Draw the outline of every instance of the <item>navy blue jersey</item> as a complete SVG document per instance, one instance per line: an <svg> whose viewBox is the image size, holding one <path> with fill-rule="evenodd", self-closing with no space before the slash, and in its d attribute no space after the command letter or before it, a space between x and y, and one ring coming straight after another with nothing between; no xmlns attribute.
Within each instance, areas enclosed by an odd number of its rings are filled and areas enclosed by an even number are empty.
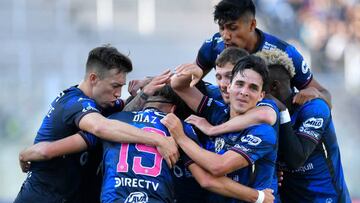
<svg viewBox="0 0 360 203"><path fill-rule="evenodd" d="M155 147L139 144L117 143L103 141L104 152L103 156L104 166L104 176L101 197L101 202L156 202L174 202L174 185L172 175L172 170L167 166L166 162L157 151ZM166 127L159 121L166 115L153 108L149 108L139 112L122 112L111 115L109 118L119 120L130 124L138 128L148 131L157 133L161 136L171 136ZM192 138L196 137L195 133L189 124L184 124L184 130L187 135Z"/></svg>
<svg viewBox="0 0 360 203"><path fill-rule="evenodd" d="M351 202L347 187L344 178L342 166L340 158L340 152L331 115L331 111L326 102L321 99L314 99L297 108L291 117L293 128L298 136L303 136L318 145L302 166L295 170L290 170L284 167L284 179L281 194L281 198L286 202Z"/></svg>
<svg viewBox="0 0 360 203"><path fill-rule="evenodd" d="M267 124L262 124L258 125L252 126L240 132L229 133L218 136L209 140L205 147L208 150L219 154L223 154L229 150L239 153L242 156L249 162L249 166L235 171L227 175L227 176L240 183L259 190L270 188L277 191L276 178L274 177L275 171L275 165L277 154L277 134L273 127ZM211 124L216 125L226 122L229 118L229 110L228 106L214 100L205 96L199 106L198 111L199 115L205 117ZM214 194L209 197L210 202L239 202L233 199L222 197Z"/></svg>
<svg viewBox="0 0 360 203"><path fill-rule="evenodd" d="M310 82L312 78L312 74L309 67L303 58L301 54L297 51L295 47L277 38L258 29L255 30L260 36L260 42L258 46L255 51L256 52L263 50L269 50L277 48L287 53L292 60L294 64L296 74L295 75L292 80L292 85L298 89L302 89L307 86ZM211 39L205 41L199 51L197 57L197 64L204 70L209 70L215 67L215 63L217 56L226 48L220 34L216 33Z"/></svg>
<svg viewBox="0 0 360 203"><path fill-rule="evenodd" d="M34 144L43 141L53 141L61 139L74 134L80 130L78 126L80 119L86 114L94 112L100 112L100 109L95 101L86 96L81 90L76 87L73 87L61 92L51 104L50 109L44 118L41 126L35 138ZM82 171L86 165L88 156L88 152L86 152L63 156L47 161L37 162L33 162L31 166L29 178L25 181L33 185L38 184L44 185L48 190L58 194L69 201L73 198L74 193L78 190L82 179Z"/></svg>

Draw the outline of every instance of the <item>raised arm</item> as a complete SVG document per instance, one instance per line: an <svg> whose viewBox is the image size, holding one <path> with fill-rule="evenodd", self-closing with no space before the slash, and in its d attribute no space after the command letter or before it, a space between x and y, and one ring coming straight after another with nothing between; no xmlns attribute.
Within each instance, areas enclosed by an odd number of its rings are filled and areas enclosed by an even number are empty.
<svg viewBox="0 0 360 203"><path fill-rule="evenodd" d="M167 70L160 75L152 78L148 77L139 84L142 84L138 87L142 89L137 95L134 91L138 88L130 88L132 89L128 92L132 92L131 96L135 96L125 107L123 111L137 111L142 109L146 102L148 97L153 95L155 92L163 87L169 82L171 74L170 70ZM130 82L129 85L130 87Z"/></svg>
<svg viewBox="0 0 360 203"><path fill-rule="evenodd" d="M202 71L197 65L193 64L184 64L176 68L176 73L172 76L171 81L171 86L173 89L179 96L195 113L200 103L203 96L203 95L195 86L195 84L199 81L201 77L203 72Z"/></svg>

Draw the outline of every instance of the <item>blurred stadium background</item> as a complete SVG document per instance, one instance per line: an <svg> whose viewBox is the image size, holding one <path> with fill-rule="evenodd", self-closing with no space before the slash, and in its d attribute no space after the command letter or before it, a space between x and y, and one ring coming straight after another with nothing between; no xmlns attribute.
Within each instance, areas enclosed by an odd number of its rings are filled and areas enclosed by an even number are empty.
<svg viewBox="0 0 360 203"><path fill-rule="evenodd" d="M210 37L217 29L212 17L213 7L218 0L47 0L0 0L0 91L0 203L12 202L20 188L25 177L18 165L18 151L31 144L49 104L59 91L77 83L83 78L86 56L90 49L109 42L123 52L128 53L136 69L128 76L129 80L157 74L166 68L173 68L180 63L193 62L199 48L205 39ZM360 121L360 2L356 0L257 0L257 20L260 28L295 44L309 62L316 77L333 95L333 112L346 180L353 199L360 198L360 146ZM123 90L123 99L128 95L125 86ZM207 80L214 83L212 74Z"/></svg>

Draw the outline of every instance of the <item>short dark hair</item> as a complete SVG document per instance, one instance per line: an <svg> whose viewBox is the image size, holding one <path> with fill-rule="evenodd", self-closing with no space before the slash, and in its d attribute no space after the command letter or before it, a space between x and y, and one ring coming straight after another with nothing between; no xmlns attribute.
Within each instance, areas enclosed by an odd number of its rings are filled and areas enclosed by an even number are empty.
<svg viewBox="0 0 360 203"><path fill-rule="evenodd" d="M156 91L155 91L154 95L149 97L148 101L155 102L157 101L169 103L173 104L177 106L181 103L182 100L181 99L173 90L170 86L170 85L166 84L168 85L166 85L160 89Z"/></svg>
<svg viewBox="0 0 360 203"><path fill-rule="evenodd" d="M239 73L242 74L244 70L249 69L250 69L256 72L262 77L263 83L262 89L263 91L267 91L267 87L269 75L269 72L264 60L261 58L257 56L252 55L248 55L240 59L234 67L234 69L232 71L231 82L232 82L234 77Z"/></svg>
<svg viewBox="0 0 360 203"><path fill-rule="evenodd" d="M219 24L223 24L230 21L235 21L242 17L249 15L250 15L255 18L255 6L252 0L222 0L215 6L214 17L214 21Z"/></svg>
<svg viewBox="0 0 360 203"><path fill-rule="evenodd" d="M221 67L222 67L228 63L234 65L243 57L249 55L249 53L244 49L236 47L229 47L227 48L221 52L221 53L217 58L215 64L216 62L216 66Z"/></svg>
<svg viewBox="0 0 360 203"><path fill-rule="evenodd" d="M88 58L86 64L86 74L90 71L94 70L98 73L100 78L104 78L108 70L114 69L118 69L118 72L122 72L126 73L131 72L133 68L131 60L128 57L121 53L115 48L109 45L105 45L103 46L94 48L94 49L89 52Z"/></svg>

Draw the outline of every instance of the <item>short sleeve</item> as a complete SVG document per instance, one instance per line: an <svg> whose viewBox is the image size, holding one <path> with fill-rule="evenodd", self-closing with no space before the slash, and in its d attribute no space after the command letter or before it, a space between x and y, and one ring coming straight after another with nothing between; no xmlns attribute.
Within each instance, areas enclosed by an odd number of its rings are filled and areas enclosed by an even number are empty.
<svg viewBox="0 0 360 203"><path fill-rule="evenodd" d="M222 38L221 38L219 33L216 33L213 37L205 41L202 45L198 52L197 58L196 61L197 65L204 70L210 70L213 68L215 68L215 61L219 53L217 53L216 48L220 48L224 49Z"/></svg>
<svg viewBox="0 0 360 203"><path fill-rule="evenodd" d="M79 123L82 117L89 113L97 112L100 113L99 107L98 106L95 102L94 100L87 98L83 98L79 97L81 98L75 98L69 101L65 106L64 112L63 116L64 122L71 125L71 124L75 123L76 126L79 126Z"/></svg>
<svg viewBox="0 0 360 203"><path fill-rule="evenodd" d="M293 61L295 69L296 75L292 78L291 82L293 86L300 90L305 88L311 81L313 76L311 70L309 66L306 62L301 54L297 51L295 47L294 47L290 45L286 48L286 52Z"/></svg>
<svg viewBox="0 0 360 203"><path fill-rule="evenodd" d="M204 96L201 101L197 109L196 113L200 116L205 118L213 125L218 125L228 120L229 118L229 111L228 106L207 96Z"/></svg>
<svg viewBox="0 0 360 203"><path fill-rule="evenodd" d="M185 134L191 139L195 142L201 147L203 146L201 144L196 133L191 125L187 123L183 123L184 129ZM194 163L192 159L188 156L181 150L180 156L183 161L185 167L187 167L193 163Z"/></svg>
<svg viewBox="0 0 360 203"><path fill-rule="evenodd" d="M321 139L326 129L326 126L330 119L330 110L325 101L320 99L316 99L309 102L305 103L299 112L298 117L295 124L296 128L296 134L307 138L311 140L317 144Z"/></svg>
<svg viewBox="0 0 360 203"><path fill-rule="evenodd" d="M88 148L92 148L95 147L98 141L98 138L94 135L90 133L84 131L80 131L79 133L82 137L86 143L88 147Z"/></svg>
<svg viewBox="0 0 360 203"><path fill-rule="evenodd" d="M242 155L250 164L254 164L257 160L262 158L266 156L267 154L272 152L276 150L276 146L277 138L275 130L269 125L265 124L254 126L248 131L246 135L242 136L240 139L230 150L234 151Z"/></svg>

